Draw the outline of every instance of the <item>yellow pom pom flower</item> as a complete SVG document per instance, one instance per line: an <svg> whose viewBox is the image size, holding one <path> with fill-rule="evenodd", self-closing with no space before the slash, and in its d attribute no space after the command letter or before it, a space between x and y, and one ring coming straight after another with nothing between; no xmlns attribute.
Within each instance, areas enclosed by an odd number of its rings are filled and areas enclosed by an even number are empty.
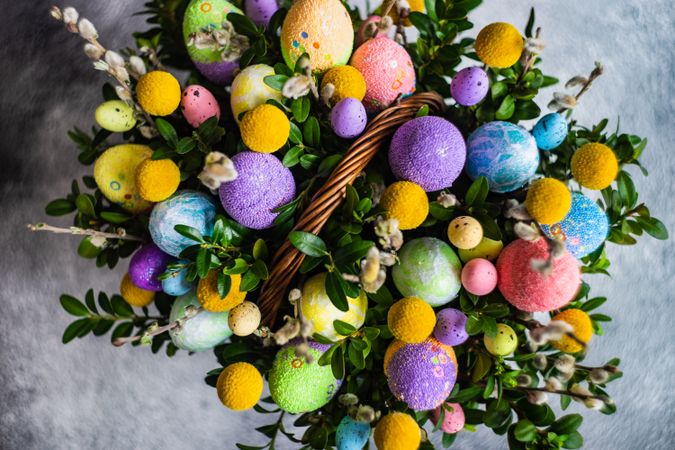
<svg viewBox="0 0 675 450"><path fill-rule="evenodd" d="M571 194L565 184L558 180L553 178L544 178L534 181L528 191L526 196L525 205L532 218L541 224L549 225L559 222L565 218L571 207Z"/></svg>
<svg viewBox="0 0 675 450"><path fill-rule="evenodd" d="M421 442L421 432L419 427L413 418L407 414L400 412L392 412L380 419L377 425L374 434L374 440L378 450L417 450Z"/></svg>
<svg viewBox="0 0 675 450"><path fill-rule="evenodd" d="M225 297L221 299L218 289L218 271L214 270L209 272L207 276L199 281L197 288L197 299L205 310L213 312L225 312L242 303L246 297L246 293L239 290L241 279L241 275L230 275L231 284L230 289Z"/></svg>
<svg viewBox="0 0 675 450"><path fill-rule="evenodd" d="M158 202L165 200L176 191L180 183L180 171L177 165L170 159L155 160L147 159L139 165L136 171L136 184L139 190L140 196L147 201Z"/></svg>
<svg viewBox="0 0 675 450"><path fill-rule="evenodd" d="M387 317L388 325L392 333L395 338L406 343L418 343L424 341L432 333L436 323L436 317L432 307L428 303L417 297L405 297L392 305L389 310Z"/></svg>
<svg viewBox="0 0 675 450"><path fill-rule="evenodd" d="M243 362L238 362L225 367L218 377L216 389L219 397L222 403L228 408L234 410L246 410L252 408L258 402L261 397L264 384L262 376L256 367L249 363Z"/></svg>
<svg viewBox="0 0 675 450"><path fill-rule="evenodd" d="M425 192L420 186L415 183L407 181L398 181L387 187L383 194L380 202L380 206L387 211L388 218L396 218L399 222L399 230L408 230L416 228L422 224L428 215L429 209L429 204L427 196Z"/></svg>
<svg viewBox="0 0 675 450"><path fill-rule="evenodd" d="M522 53L524 45L524 40L518 31L513 25L501 22L497 22L486 26L479 33L475 42L474 47L478 56L482 62L491 67L500 68L506 68L510 67L518 61Z"/></svg>
<svg viewBox="0 0 675 450"><path fill-rule="evenodd" d="M591 319L587 313L582 310L573 308L565 310L554 316L552 320L562 321L567 323L572 326L574 335L583 343L587 343L591 340L593 331ZM552 343L553 347L563 352L570 353L575 353L583 350L584 346L571 337L566 335L559 340Z"/></svg>
<svg viewBox="0 0 675 450"><path fill-rule="evenodd" d="M334 104L345 98L354 98L360 101L364 98L366 90L366 84L363 75L355 68L348 65L333 67L324 76L321 83L322 92L326 85L331 84L334 86L334 92L330 99L331 103Z"/></svg>
<svg viewBox="0 0 675 450"><path fill-rule="evenodd" d="M141 76L136 87L136 93L138 102L144 111L154 116L166 116L172 114L179 106L181 99L181 89L178 80L170 73L163 71L152 71L142 76Z"/></svg>
<svg viewBox="0 0 675 450"><path fill-rule="evenodd" d="M290 132L290 123L286 115L278 107L268 104L261 104L245 114L240 125L241 136L244 143L251 150L263 153L271 153L276 151L282 147L287 142Z"/></svg>
<svg viewBox="0 0 675 450"><path fill-rule="evenodd" d="M574 179L581 185L589 189L597 190L601 190L609 186L616 177L619 169L618 162L616 156L611 148L601 143L588 143L579 148L573 155L571 161L571 168Z"/></svg>
<svg viewBox="0 0 675 450"><path fill-rule="evenodd" d="M125 301L132 306L139 307L143 307L148 305L155 299L155 292L142 289L136 286L132 281L128 273L126 273L122 279L120 286L120 292Z"/></svg>

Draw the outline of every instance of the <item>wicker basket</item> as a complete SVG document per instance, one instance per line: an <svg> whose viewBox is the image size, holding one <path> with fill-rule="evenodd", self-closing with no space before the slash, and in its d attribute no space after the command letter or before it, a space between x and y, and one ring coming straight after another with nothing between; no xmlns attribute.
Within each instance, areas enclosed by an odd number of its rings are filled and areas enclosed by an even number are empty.
<svg viewBox="0 0 675 450"><path fill-rule="evenodd" d="M422 106L428 105L430 113L435 114L440 113L444 108L443 98L435 92L427 92L414 95L383 111L372 120L363 135L353 143L325 183L318 191L295 225L294 230L310 232L318 235L326 221L343 200L347 185L352 183L364 169L381 147L400 126L413 118ZM262 323L273 329L279 308L284 300L288 286L299 268L305 256L286 239L272 258L270 276L262 286L258 304L262 314Z"/></svg>

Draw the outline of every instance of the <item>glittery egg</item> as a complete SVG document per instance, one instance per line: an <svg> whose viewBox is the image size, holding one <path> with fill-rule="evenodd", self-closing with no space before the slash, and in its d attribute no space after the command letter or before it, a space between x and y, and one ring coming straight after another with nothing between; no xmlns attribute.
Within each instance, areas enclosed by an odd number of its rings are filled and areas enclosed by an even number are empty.
<svg viewBox="0 0 675 450"><path fill-rule="evenodd" d="M125 132L130 130L135 127L136 121L133 109L125 102L121 100L111 100L105 102L98 106L95 112L95 121L104 129L113 132Z"/></svg>
<svg viewBox="0 0 675 450"><path fill-rule="evenodd" d="M452 96L458 104L465 106L471 106L476 104L485 98L489 90L489 79L487 74L481 67L469 67L461 70L453 77L450 86Z"/></svg>
<svg viewBox="0 0 675 450"><path fill-rule="evenodd" d="M141 198L135 179L136 168L152 155L152 150L149 146L134 144L122 144L110 148L103 152L96 161L94 168L94 179L102 194L110 201L133 213L138 213L148 210L153 204Z"/></svg>
<svg viewBox="0 0 675 450"><path fill-rule="evenodd" d="M437 313L436 318L436 325L434 329L433 336L440 342L446 345L455 346L459 345L465 342L469 336L466 330L467 316L460 310L453 308L445 308Z"/></svg>
<svg viewBox="0 0 675 450"><path fill-rule="evenodd" d="M192 352L198 352L208 350L225 342L232 334L228 324L228 312L215 313L204 310L188 320L184 321L182 325L169 331L172 341L178 348ZM186 309L189 305L195 308L199 308L200 304L197 299L194 290L177 298L174 302L170 312L169 321L172 322L177 320L186 316Z"/></svg>
<svg viewBox="0 0 675 450"><path fill-rule="evenodd" d="M475 218L468 216L459 216L449 223L447 231L450 242L459 249L470 249L475 247L479 244L483 237L483 230L481 224Z"/></svg>
<svg viewBox="0 0 675 450"><path fill-rule="evenodd" d="M424 116L410 120L397 129L392 138L389 149L388 158L392 171L398 179L415 182L427 192L436 191L451 186L461 172L466 158L466 147L461 132L450 122L440 117L434 116Z"/></svg>
<svg viewBox="0 0 675 450"><path fill-rule="evenodd" d="M244 8L247 16L255 23L258 25L268 26L270 19L279 8L277 0L245 0L245 4Z"/></svg>
<svg viewBox="0 0 675 450"><path fill-rule="evenodd" d="M460 403L453 403L447 402L432 411L431 416L431 420L434 425L436 425L440 419L441 415L441 409L443 409L443 421L440 428L444 433L453 434L458 432L464 427L465 421L465 415Z"/></svg>
<svg viewBox="0 0 675 450"><path fill-rule="evenodd" d="M406 403L408 407L416 411L430 410L436 408L448 397L454 386L457 374L457 364L455 355L452 347L442 344L432 337L420 343L402 345L389 359L387 369L387 378L389 389L396 398Z"/></svg>
<svg viewBox="0 0 675 450"><path fill-rule="evenodd" d="M233 115L238 124L240 121L239 115L245 112L253 109L257 106L264 104L267 100L272 99L281 102L283 98L281 92L276 90L265 84L264 78L275 74L274 69L268 65L262 64L256 64L245 68L236 76L232 84L231 89L230 103Z"/></svg>
<svg viewBox="0 0 675 450"><path fill-rule="evenodd" d="M283 23L280 36L282 56L289 67L294 68L299 56L308 53L313 71L318 72L323 72L337 65L347 64L352 51L354 34L351 19L348 12L340 0L298 0L292 4Z"/></svg>
<svg viewBox="0 0 675 450"><path fill-rule="evenodd" d="M548 151L556 148L561 145L566 138L568 133L568 123L562 114L558 113L550 113L540 118L533 129L532 133L539 149Z"/></svg>
<svg viewBox="0 0 675 450"><path fill-rule="evenodd" d="M185 294L195 287L196 283L187 280L187 269L183 267L183 269L173 272L170 277L166 278L161 281L162 285L162 289L166 294L174 296L180 296ZM190 262L186 260L179 260L178 263L185 264Z"/></svg>
<svg viewBox="0 0 675 450"><path fill-rule="evenodd" d="M158 277L166 271L167 265L173 261L172 257L162 251L159 247L151 243L145 245L135 252L130 261L128 272L132 282L138 287L144 290L158 292L162 291L162 284Z"/></svg>
<svg viewBox="0 0 675 450"><path fill-rule="evenodd" d="M472 260L463 267L461 274L462 284L466 290L472 294L479 296L487 295L496 288L498 279L496 267L487 259L477 258Z"/></svg>
<svg viewBox="0 0 675 450"><path fill-rule="evenodd" d="M485 334L483 339L485 347L490 354L497 356L505 356L513 353L516 349L518 345L518 339L514 330L508 325L501 323L497 324L497 331L495 336L491 337Z"/></svg>
<svg viewBox="0 0 675 450"><path fill-rule="evenodd" d="M173 256L179 256L184 249L198 243L177 233L174 228L177 225L186 225L196 229L203 235L211 235L215 220L216 210L213 200L206 194L189 190L182 190L167 199L155 205L150 216L148 228L152 239L157 246L165 252Z"/></svg>
<svg viewBox="0 0 675 450"><path fill-rule="evenodd" d="M599 247L606 240L609 230L609 222L606 214L599 205L589 198L578 192L573 192L572 197L572 204L569 212L563 220L551 225L541 225L542 229L547 236L555 238L562 238L568 251L576 258L581 258L591 253Z"/></svg>
<svg viewBox="0 0 675 450"><path fill-rule="evenodd" d="M484 175L487 179L491 191L501 193L511 192L520 188L527 183L537 170L539 163L539 154L535 140L532 135L523 128L508 122L494 121L482 125L471 134L467 142L467 157L466 172L473 180Z"/></svg>
<svg viewBox="0 0 675 450"><path fill-rule="evenodd" d="M206 120L214 116L220 118L220 107L216 99L210 91L204 87L197 85L190 85L183 90L181 104L181 110L187 122L194 128L197 128Z"/></svg>
<svg viewBox="0 0 675 450"><path fill-rule="evenodd" d="M380 23L381 17L377 15L371 15L365 20L360 25L356 35L356 39L355 46L358 47L370 38L366 35L366 31L370 23Z"/></svg>
<svg viewBox="0 0 675 450"><path fill-rule="evenodd" d="M371 429L370 424L354 420L349 416L344 416L337 428L335 437L337 450L362 450L368 441L370 436Z"/></svg>
<svg viewBox="0 0 675 450"><path fill-rule="evenodd" d="M350 139L359 136L363 131L367 124L367 117L365 108L361 102L354 98L344 98L334 106L331 112L331 126L336 135L340 137Z"/></svg>
<svg viewBox="0 0 675 450"><path fill-rule="evenodd" d="M541 273L533 268L531 264L532 260L547 260L549 256L548 246L544 238L533 242L517 239L505 247L497 260L498 282L498 287L505 299L514 306L522 311L535 312L546 312L563 307L575 297L581 283L581 275L578 262L567 250L558 258L554 259L552 272L548 274Z"/></svg>
<svg viewBox="0 0 675 450"><path fill-rule="evenodd" d="M248 38L236 33L232 25L226 18L229 13L244 14L241 10L231 3L224 0L192 0L185 11L183 26L183 35L189 56L201 74L210 81L219 85L227 85L232 81L233 73L239 66L239 59L241 55L249 46ZM225 46L216 37L223 35L230 36Z"/></svg>
<svg viewBox="0 0 675 450"><path fill-rule="evenodd" d="M461 265L455 253L449 245L438 239L429 237L417 238L406 242L399 253L399 263L392 268L392 275L395 286L404 297L418 297L435 307L446 304L456 297L461 287L460 279Z"/></svg>
<svg viewBox="0 0 675 450"><path fill-rule="evenodd" d="M366 92L363 102L368 111L379 111L385 109L401 96L405 97L413 93L415 89L415 71L409 54L402 46L385 36L379 36L364 43L356 49L350 63L363 75L366 82Z"/></svg>
<svg viewBox="0 0 675 450"><path fill-rule="evenodd" d="M308 353L312 356L312 361L308 362L306 358L295 354L297 342L293 341L277 353L268 377L270 393L275 403L283 410L293 414L317 410L329 402L339 389L342 381L334 378L330 365L321 366L317 363L321 355L330 347L310 340Z"/></svg>
<svg viewBox="0 0 675 450"><path fill-rule="evenodd" d="M263 229L271 227L278 213L273 210L291 201L295 196L296 188L293 176L288 168L284 167L276 157L270 154L247 151L235 155L232 160L238 176L235 180L221 184L219 193L222 205L227 213L235 220L246 227L254 229Z"/></svg>
<svg viewBox="0 0 675 450"><path fill-rule="evenodd" d="M244 301L231 309L228 320L228 324L233 333L238 336L247 336L253 333L257 329L260 324L261 318L261 313L256 304L248 301Z"/></svg>
<svg viewBox="0 0 675 450"><path fill-rule="evenodd" d="M492 261L497 259L503 247L503 243L501 241L493 240L484 236L478 245L469 249L458 249L458 253L461 260L465 263L476 258L483 258Z"/></svg>

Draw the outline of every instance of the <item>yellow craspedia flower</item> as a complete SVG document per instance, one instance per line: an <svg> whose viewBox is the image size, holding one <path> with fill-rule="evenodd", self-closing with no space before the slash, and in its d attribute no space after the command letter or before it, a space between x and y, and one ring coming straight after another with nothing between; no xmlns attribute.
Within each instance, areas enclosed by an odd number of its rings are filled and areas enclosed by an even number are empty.
<svg viewBox="0 0 675 450"><path fill-rule="evenodd" d="M413 418L407 414L400 412L392 412L380 419L375 429L374 440L378 450L417 450L421 442L421 432L419 427Z"/></svg>
<svg viewBox="0 0 675 450"><path fill-rule="evenodd" d="M122 279L120 286L120 293L126 302L132 306L139 307L143 307L148 305L155 299L155 292L142 289L136 286L132 281L128 273L126 273Z"/></svg>
<svg viewBox="0 0 675 450"><path fill-rule="evenodd" d="M552 320L557 320L565 322L572 326L574 335L584 343L588 343L591 339L593 331L591 319L585 311L573 308L565 310L554 316ZM568 353L575 353L583 350L584 346L571 337L565 335L558 341L552 342L553 346L560 351Z"/></svg>
<svg viewBox="0 0 675 450"><path fill-rule="evenodd" d="M327 84L332 84L335 89L333 94L330 99L331 103L334 104L345 98L354 98L360 101L364 98L366 90L366 85L364 77L357 69L352 66L346 65L335 67L329 70L324 76L321 83L321 91Z"/></svg>
<svg viewBox="0 0 675 450"><path fill-rule="evenodd" d="M573 177L581 185L589 189L597 190L601 190L609 186L616 177L619 169L618 162L616 156L611 148L601 143L588 143L579 148L573 155L571 161L571 168Z"/></svg>
<svg viewBox="0 0 675 450"><path fill-rule="evenodd" d="M525 205L530 215L539 223L549 225L563 220L571 208L571 194L565 184L558 180L553 178L543 178L533 182L528 191L526 196Z"/></svg>
<svg viewBox="0 0 675 450"><path fill-rule="evenodd" d="M249 363L243 362L238 362L225 367L218 377L216 389L219 397L222 403L228 408L235 410L246 410L252 408L259 400L262 394L264 382L262 376L256 367Z"/></svg>
<svg viewBox="0 0 675 450"><path fill-rule="evenodd" d="M389 218L396 218L399 222L399 230L405 230L414 229L423 223L427 216L429 211L429 204L427 196L424 190L418 184L408 181L398 181L387 187L383 194L379 205L386 210Z"/></svg>
<svg viewBox="0 0 675 450"><path fill-rule="evenodd" d="M425 4L424 0L408 0L407 2L411 13L412 12L416 12L425 13ZM389 15L396 24L398 21L398 11L396 5L390 10ZM402 19L402 24L407 27L412 25L412 22L408 18Z"/></svg>
<svg viewBox="0 0 675 450"><path fill-rule="evenodd" d="M228 311L239 304L243 302L246 296L246 292L241 292L239 289L241 281L241 275L230 275L231 286L227 295L223 298L220 297L217 284L218 274L218 270L211 270L206 277L200 280L197 287L197 296L198 300L204 309L213 312L223 312Z"/></svg>
<svg viewBox="0 0 675 450"><path fill-rule="evenodd" d="M436 317L432 307L423 300L417 297L405 297L392 305L388 311L387 320L388 326L395 338L406 343L418 343L423 341L431 335L436 323Z"/></svg>
<svg viewBox="0 0 675 450"><path fill-rule="evenodd" d="M240 125L241 136L244 143L251 150L263 153L271 153L281 148L287 142L290 132L290 123L286 115L278 107L268 104L261 104L245 114Z"/></svg>
<svg viewBox="0 0 675 450"><path fill-rule="evenodd" d="M179 168L172 160L168 159L157 160L147 159L138 166L136 173L136 184L139 190L140 196L147 201L158 202L165 200L175 192L179 186L181 177Z"/></svg>
<svg viewBox="0 0 675 450"><path fill-rule="evenodd" d="M491 67L500 68L506 68L510 67L518 61L522 53L524 45L524 41L518 30L512 24L501 22L497 22L486 26L479 33L475 42L474 47L478 56L482 62Z"/></svg>
<svg viewBox="0 0 675 450"><path fill-rule="evenodd" d="M157 116L166 116L172 114L179 106L181 99L181 89L178 80L170 73L163 71L152 71L140 77L136 87L136 93L138 101L143 110L152 115Z"/></svg>

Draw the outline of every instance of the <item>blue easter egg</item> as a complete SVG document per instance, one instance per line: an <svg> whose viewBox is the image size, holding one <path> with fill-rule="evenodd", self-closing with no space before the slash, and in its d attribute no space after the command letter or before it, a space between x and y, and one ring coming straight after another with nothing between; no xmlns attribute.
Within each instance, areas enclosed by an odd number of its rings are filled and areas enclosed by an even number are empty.
<svg viewBox="0 0 675 450"><path fill-rule="evenodd" d="M532 134L536 141L538 147L542 150L551 150L557 148L565 139L568 133L568 124L562 114L556 113L550 113L540 118L540 119L532 130Z"/></svg>
<svg viewBox="0 0 675 450"><path fill-rule="evenodd" d="M487 179L491 191L499 193L511 192L520 188L526 184L535 173L539 164L539 154L535 140L529 132L523 128L508 122L494 121L482 125L471 134L467 142L467 153L466 172L473 180L484 175Z"/></svg>
<svg viewBox="0 0 675 450"><path fill-rule="evenodd" d="M341 421L336 432L336 442L337 450L362 450L368 441L369 440L371 428L369 424L356 421L349 416L345 416Z"/></svg>
<svg viewBox="0 0 675 450"><path fill-rule="evenodd" d="M152 240L161 250L170 255L178 257L185 248L198 243L181 235L175 231L174 227L179 224L189 226L196 229L203 235L208 235L212 234L216 213L216 208L214 203L208 195L196 191L184 190L155 205L149 218L149 230Z"/></svg>
<svg viewBox="0 0 675 450"><path fill-rule="evenodd" d="M606 214L599 205L589 198L575 191L572 195L572 205L567 215L562 221L555 224L541 226L546 236L557 238L561 237L564 241L567 249L574 257L579 259L591 253L599 247L606 240L609 230L609 222Z"/></svg>
<svg viewBox="0 0 675 450"><path fill-rule="evenodd" d="M185 294L193 288L195 283L187 280L187 270L185 268L173 273L171 277L162 280L162 290L167 294L173 296L180 296ZM181 260L177 263L185 264L190 261L185 260Z"/></svg>
<svg viewBox="0 0 675 450"><path fill-rule="evenodd" d="M180 327L173 328L169 332L172 341L178 348L192 352L198 352L208 350L226 341L232 334L228 324L229 311L221 312L212 312L204 310L183 323ZM186 316L186 307L191 306L198 309L201 305L197 299L195 291L192 291L187 294L180 297L176 298L170 312L169 321L173 322Z"/></svg>

